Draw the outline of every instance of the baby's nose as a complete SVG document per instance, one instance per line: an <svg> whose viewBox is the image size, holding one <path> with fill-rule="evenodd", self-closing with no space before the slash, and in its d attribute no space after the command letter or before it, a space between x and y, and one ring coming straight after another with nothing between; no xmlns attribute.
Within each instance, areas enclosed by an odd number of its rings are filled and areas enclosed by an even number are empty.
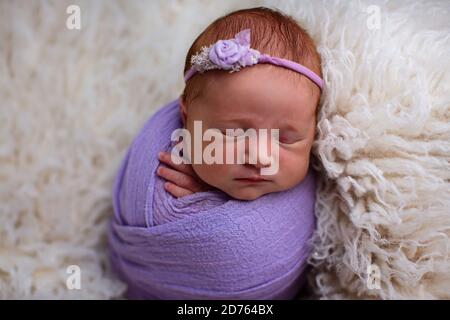
<svg viewBox="0 0 450 320"><path fill-rule="evenodd" d="M258 139L258 143L249 143L246 156L248 163L258 168L270 167L272 163L272 157L270 153L271 149L271 143L270 139L265 143Z"/></svg>
<svg viewBox="0 0 450 320"><path fill-rule="evenodd" d="M257 159L256 163L254 164L253 165L258 168L263 168L272 166L271 165L271 160L272 160L270 156L262 155L263 156L258 156Z"/></svg>

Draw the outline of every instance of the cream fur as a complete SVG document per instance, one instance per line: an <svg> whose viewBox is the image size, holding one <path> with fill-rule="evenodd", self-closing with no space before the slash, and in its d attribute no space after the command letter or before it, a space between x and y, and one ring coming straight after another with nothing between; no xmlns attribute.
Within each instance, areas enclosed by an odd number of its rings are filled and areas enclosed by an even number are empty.
<svg viewBox="0 0 450 320"><path fill-rule="evenodd" d="M219 1L100 1L1 1L0 7L0 298L116 298L122 295L125 286L109 272L105 251L105 227L111 212L111 184L115 172L128 144L145 120L160 106L178 95L183 87L181 74L187 49L199 32L214 19L227 11L264 4L277 7L297 18L317 42L327 86L322 101L314 152L320 160L315 165L322 173L317 202L318 229L313 240L315 253L310 260L315 267L310 279L319 298L450 298L450 264L449 257L450 213L449 161L450 157L450 72L449 1L406 2L356 1ZM66 30L66 7L74 3L81 5L82 31ZM66 290L66 268L73 264L80 265L82 273L82 290ZM381 268L381 290L369 290L366 284L367 266L373 263ZM380 6L381 29L371 31L366 26L369 5Z"/></svg>

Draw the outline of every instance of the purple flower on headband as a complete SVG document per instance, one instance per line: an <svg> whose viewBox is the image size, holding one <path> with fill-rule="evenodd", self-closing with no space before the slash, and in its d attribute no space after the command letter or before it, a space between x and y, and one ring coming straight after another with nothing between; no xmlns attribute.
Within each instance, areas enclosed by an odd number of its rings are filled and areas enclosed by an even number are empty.
<svg viewBox="0 0 450 320"><path fill-rule="evenodd" d="M259 52L250 48L250 29L246 29L236 34L235 39L223 40L219 40L210 48L209 55L210 61L222 69L227 70L233 69L234 70L238 70L243 67L256 64L259 57Z"/></svg>

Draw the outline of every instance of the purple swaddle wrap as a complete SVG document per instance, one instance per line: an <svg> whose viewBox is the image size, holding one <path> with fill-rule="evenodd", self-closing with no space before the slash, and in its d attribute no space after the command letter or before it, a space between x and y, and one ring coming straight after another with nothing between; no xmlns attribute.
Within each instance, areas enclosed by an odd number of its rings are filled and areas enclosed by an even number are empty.
<svg viewBox="0 0 450 320"><path fill-rule="evenodd" d="M201 192L176 199L163 189L164 180L156 175L156 168L160 165L157 155L159 151L169 151L172 145L170 139L172 131L182 127L177 99L156 112L147 122L128 150L115 180L113 197L114 213L108 234L112 267L128 285L127 298L139 299L294 299L304 279L303 275L310 251L308 242L315 228L314 210L315 192L315 181L314 172L311 168L304 180L296 186L286 191L267 194L253 201L237 200L220 191Z"/></svg>

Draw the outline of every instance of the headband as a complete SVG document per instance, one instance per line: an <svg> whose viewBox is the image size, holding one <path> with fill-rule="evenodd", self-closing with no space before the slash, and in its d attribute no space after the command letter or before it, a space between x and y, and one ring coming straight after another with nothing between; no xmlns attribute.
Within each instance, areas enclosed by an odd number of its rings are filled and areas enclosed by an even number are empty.
<svg viewBox="0 0 450 320"><path fill-rule="evenodd" d="M185 81L187 81L198 72L202 73L206 71L215 69L226 70L231 70L230 73L237 71L244 67L250 66L261 63L271 64L289 69L299 73L305 76L317 85L321 90L323 87L323 80L316 73L304 66L290 60L270 56L266 54L262 54L257 50L250 48L250 29L245 29L236 34L234 39L220 40L208 47L204 47L196 54L191 57L191 67L186 73L184 77Z"/></svg>

